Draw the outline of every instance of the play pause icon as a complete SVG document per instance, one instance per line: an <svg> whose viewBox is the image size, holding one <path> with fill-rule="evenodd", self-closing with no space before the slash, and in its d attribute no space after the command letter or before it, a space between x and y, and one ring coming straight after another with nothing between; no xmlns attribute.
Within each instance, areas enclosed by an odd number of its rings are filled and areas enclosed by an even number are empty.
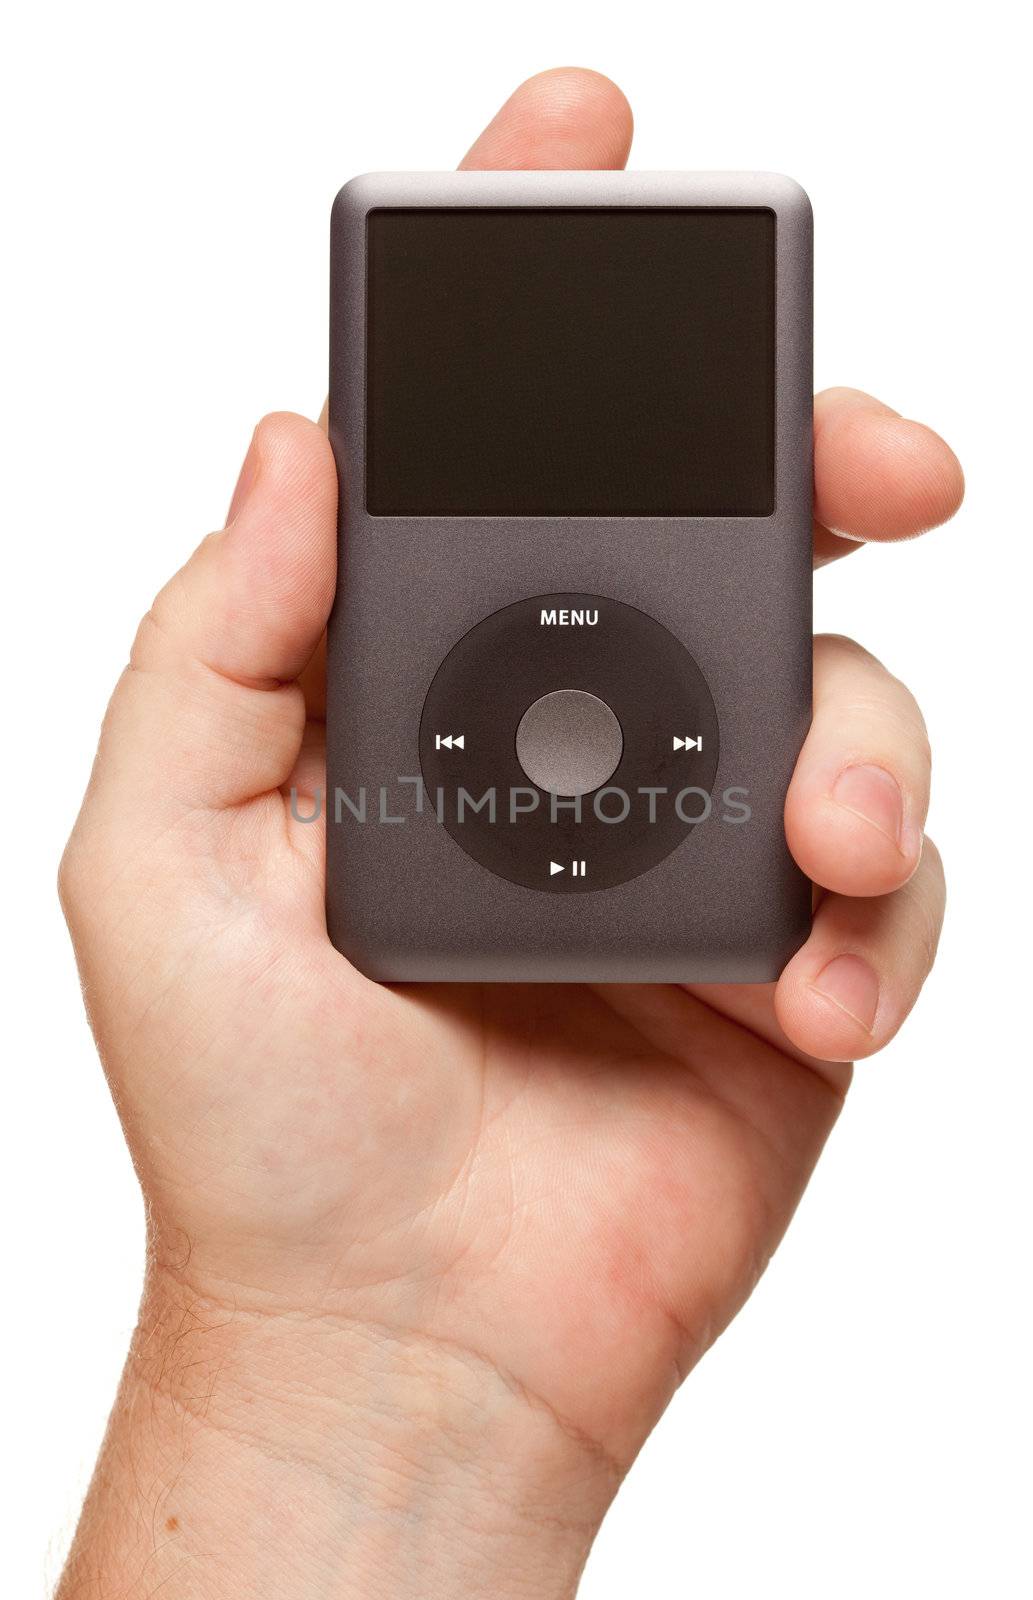
<svg viewBox="0 0 1033 1600"><path fill-rule="evenodd" d="M571 875L575 877L586 877L586 864L584 860L579 860L571 863L570 867ZM549 870L550 876L554 876L567 870L563 865L554 861L550 861L549 866Z"/></svg>

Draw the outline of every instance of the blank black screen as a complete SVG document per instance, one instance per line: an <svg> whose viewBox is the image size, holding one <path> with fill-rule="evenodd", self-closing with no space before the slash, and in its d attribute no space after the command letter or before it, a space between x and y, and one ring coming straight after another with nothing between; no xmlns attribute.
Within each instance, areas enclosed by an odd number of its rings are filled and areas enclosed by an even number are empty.
<svg viewBox="0 0 1033 1600"><path fill-rule="evenodd" d="M460 515L759 516L774 507L774 215L764 209L489 209L393 210L374 211L368 218L366 504L373 514Z"/></svg>

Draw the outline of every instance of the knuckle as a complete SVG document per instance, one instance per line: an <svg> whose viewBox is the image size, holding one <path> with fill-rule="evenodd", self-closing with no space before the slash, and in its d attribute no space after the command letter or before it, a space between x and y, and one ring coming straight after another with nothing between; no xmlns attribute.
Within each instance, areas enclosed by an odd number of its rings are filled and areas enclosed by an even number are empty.
<svg viewBox="0 0 1033 1600"><path fill-rule="evenodd" d="M192 575L202 571L216 559L226 537L221 529L207 533L196 548L185 566L179 569L159 591L138 624L129 657L129 666L135 671L151 671L176 663L182 658L196 614L198 602Z"/></svg>
<svg viewBox="0 0 1033 1600"><path fill-rule="evenodd" d="M167 630L161 617L161 596L159 595L139 622L129 653L129 667L135 671L145 671L152 667L167 638Z"/></svg>
<svg viewBox="0 0 1033 1600"><path fill-rule="evenodd" d="M907 723L911 731L912 740L916 747L925 751L931 761L929 736L926 722L920 706L915 696L908 686L898 677L890 675L889 681L901 720Z"/></svg>
<svg viewBox="0 0 1033 1600"><path fill-rule="evenodd" d="M57 874L57 887L59 899L66 920L71 921L81 905L89 875L83 829L81 819L74 826L60 859Z"/></svg>
<svg viewBox="0 0 1033 1600"><path fill-rule="evenodd" d="M816 634L813 641L816 666L833 666L839 664L869 664L880 668L881 662L856 641L846 635L835 633Z"/></svg>
<svg viewBox="0 0 1033 1600"><path fill-rule="evenodd" d="M815 641L817 666L819 652L831 674L823 694L818 693L815 719L835 727L839 739L846 737L859 748L874 737L879 748L898 749L927 788L932 768L932 750L927 725L915 696L905 684L854 641L835 635L826 635Z"/></svg>
<svg viewBox="0 0 1033 1600"><path fill-rule="evenodd" d="M937 847L927 839L924 843L920 866L906 888L909 904L911 925L909 940L919 953L921 970L924 974L930 971L935 962L943 923L945 900L945 881L942 861Z"/></svg>
<svg viewBox="0 0 1033 1600"><path fill-rule="evenodd" d="M926 836L923 845L921 867L918 876L924 883L924 897L936 922L937 932L944 915L947 893L946 877L941 854L934 842Z"/></svg>

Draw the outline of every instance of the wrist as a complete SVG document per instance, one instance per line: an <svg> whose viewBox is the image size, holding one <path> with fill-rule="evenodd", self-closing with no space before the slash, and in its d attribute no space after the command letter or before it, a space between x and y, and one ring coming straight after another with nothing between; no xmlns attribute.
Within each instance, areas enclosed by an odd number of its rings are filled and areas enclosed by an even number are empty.
<svg viewBox="0 0 1033 1600"><path fill-rule="evenodd" d="M116 1572L128 1598L168 1580L171 1595L300 1596L316 1592L341 1600L378 1594L453 1597L481 1594L552 1600L573 1594L590 1544L620 1479L619 1467L476 1353L402 1331L342 1318L257 1310L202 1297L177 1278L162 1274L148 1285L95 1493L126 1493L113 1481L131 1465L134 1492L140 1499L129 1536L123 1528ZM62 1598L90 1594L89 1535L95 1521L110 1529L110 1509L92 1519L89 1505Z"/></svg>

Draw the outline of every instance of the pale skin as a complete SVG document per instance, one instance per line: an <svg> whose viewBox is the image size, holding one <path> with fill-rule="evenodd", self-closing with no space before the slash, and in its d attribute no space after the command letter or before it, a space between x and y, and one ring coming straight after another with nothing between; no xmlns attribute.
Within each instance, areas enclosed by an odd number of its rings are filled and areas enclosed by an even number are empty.
<svg viewBox="0 0 1033 1600"><path fill-rule="evenodd" d="M856 643L815 639L815 716L785 806L788 843L817 886L813 933L773 987L380 987L357 974L326 941L321 830L291 821L289 787L310 795L323 782L322 635L335 584L336 472L323 430L282 413L258 425L224 530L209 537L153 602L110 703L89 788L62 865L61 888L95 1035L145 1195L150 1249L139 1325L59 1597L349 1597L570 1596L617 1485L681 1380L744 1303L778 1243L844 1101L854 1061L886 1045L914 1003L935 954L945 894L938 854L924 834L930 760L921 714L907 689ZM954 514L964 492L960 466L939 436L857 390L820 394L815 421L815 563L927 530ZM624 165L632 114L617 87L595 73L563 68L522 84L465 157L464 167L604 168Z"/></svg>

